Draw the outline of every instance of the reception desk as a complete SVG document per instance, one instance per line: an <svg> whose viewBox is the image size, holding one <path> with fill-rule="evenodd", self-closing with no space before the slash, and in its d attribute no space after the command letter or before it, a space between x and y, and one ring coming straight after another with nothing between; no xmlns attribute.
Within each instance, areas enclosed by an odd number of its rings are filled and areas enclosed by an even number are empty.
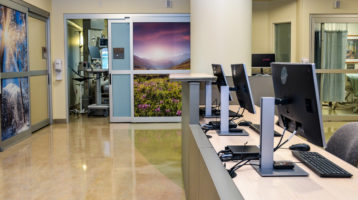
<svg viewBox="0 0 358 200"><path fill-rule="evenodd" d="M227 162L225 167L217 156L217 152L224 149L228 145L242 145L247 142L247 145L259 145L260 136L258 134L247 127L241 127L249 133L249 136L218 136L215 131L210 131L206 134L213 136L209 140L200 127L199 123L205 123L207 119L199 119L198 110L191 110L191 108L198 106L198 102L193 95L197 97L196 88L189 85L196 82L192 80L192 82L183 82L183 89L183 97L188 99L183 99L182 143L183 179L187 199L192 200L203 199L207 200L214 199L258 199L262 200L295 199L300 200L305 199L357 199L358 179L358 169L333 155L327 152L323 149L310 143L299 137L294 136L292 140L286 144L274 154L274 160L287 160L298 162L298 160L292 156L291 151L287 149L290 145L298 143L306 143L310 145L312 151L318 152L344 169L353 174L353 178L321 178L300 162L296 164L304 169L309 175L308 177L262 177L249 165L243 167L236 171L237 175L233 180L227 173L226 169L231 167L237 162ZM260 117L260 108L256 107L257 114L244 113L244 119L255 123L259 123ZM275 126L275 131L282 132L282 128ZM278 142L279 138L275 138L275 144ZM284 137L288 138L289 134Z"/></svg>

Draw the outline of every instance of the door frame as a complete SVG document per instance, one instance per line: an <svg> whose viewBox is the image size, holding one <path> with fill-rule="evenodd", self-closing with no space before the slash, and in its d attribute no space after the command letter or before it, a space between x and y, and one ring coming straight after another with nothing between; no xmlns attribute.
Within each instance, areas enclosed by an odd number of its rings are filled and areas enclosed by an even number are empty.
<svg viewBox="0 0 358 200"><path fill-rule="evenodd" d="M29 13L29 17L43 21L46 25L46 29L45 27L46 33L46 49L47 53L46 64L46 70L36 71L33 76L47 75L48 77L48 82L47 80L48 86L48 99L47 97L48 105L48 118L36 124L31 124L31 128L32 132L34 132L48 125L53 123L52 108L52 89L51 85L52 81L51 58L51 53L50 24L50 16L46 17L42 15L39 15L35 13ZM29 68L29 72L31 72L30 70Z"/></svg>
<svg viewBox="0 0 358 200"><path fill-rule="evenodd" d="M0 0L0 4L15 10L25 13L26 17L27 33L27 42L28 72L10 72L0 73L1 79L12 78L20 78L24 77L28 78L29 96L29 129L18 133L18 134L4 141L0 140L0 152L12 145L26 138L31 136L33 132L51 123L52 123L52 110L51 93L52 95L51 85L50 54L51 56L50 47L50 13L42 9L25 2L21 0ZM30 71L30 65L29 60L31 59L29 56L29 28L28 21L29 17L39 19L45 21L46 25L46 37L47 59L46 64L47 70L34 71ZM40 75L45 75L48 74L48 112L48 116L49 118L35 125L31 124L31 95L30 77Z"/></svg>
<svg viewBox="0 0 358 200"><path fill-rule="evenodd" d="M309 40L310 44L309 61L314 64L314 50L315 30L315 26L313 26L317 23L358 23L358 14L311 14L310 17L310 38ZM316 69L316 74L341 74L354 73L358 73L358 69ZM358 113L357 116L351 115L333 116L327 115L323 115L323 121L357 121L358 119Z"/></svg>
<svg viewBox="0 0 358 200"><path fill-rule="evenodd" d="M111 60L110 39L110 21L121 21L119 22L129 21L132 27L133 22L190 22L190 14L64 14L64 39L65 51L64 66L68 67L67 66L67 46L68 42L67 33L67 20L72 19L108 19L108 42L109 53L108 57L109 65L109 71L112 66ZM133 84L131 84L131 101L132 105L131 112L132 113L130 117L113 117L110 108L110 116L111 122L180 122L181 117L134 117L133 102L134 102L133 91ZM131 81L133 81L133 74L161 74L184 73L190 73L190 70L156 70L153 72L149 72L146 70L136 70L139 72L134 72L133 67L133 53L132 48L130 57L131 61L131 70L124 71L117 74L131 74ZM67 73L65 73L66 91L66 119L67 123L69 122L68 101L69 84L67 82ZM111 93L110 91L110 105L111 103ZM131 42L131 48L132 45L133 39ZM110 85L110 90L112 89Z"/></svg>

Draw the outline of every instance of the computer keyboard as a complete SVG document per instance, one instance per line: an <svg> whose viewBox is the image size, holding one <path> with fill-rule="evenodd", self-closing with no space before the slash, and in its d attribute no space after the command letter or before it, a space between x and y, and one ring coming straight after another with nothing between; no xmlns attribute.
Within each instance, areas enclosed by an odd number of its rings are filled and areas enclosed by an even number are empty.
<svg viewBox="0 0 358 200"><path fill-rule="evenodd" d="M249 127L253 130L259 134L261 133L261 128L259 124L250 124ZM274 132L274 137L280 137L283 136L279 133L275 131Z"/></svg>
<svg viewBox="0 0 358 200"><path fill-rule="evenodd" d="M345 178L349 178L353 175L351 174L335 164L329 160L318 153L317 152L301 151L291 151L294 156L318 175L321 177L328 177Z"/></svg>

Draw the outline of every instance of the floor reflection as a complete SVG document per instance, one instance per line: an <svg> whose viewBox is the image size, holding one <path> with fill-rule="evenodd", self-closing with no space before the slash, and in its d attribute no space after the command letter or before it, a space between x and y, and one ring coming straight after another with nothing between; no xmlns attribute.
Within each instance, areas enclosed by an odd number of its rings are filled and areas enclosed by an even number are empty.
<svg viewBox="0 0 358 200"><path fill-rule="evenodd" d="M181 162L181 139L180 124L129 124L117 123L109 124L107 118L84 118L72 119L70 124L58 124L41 129L28 139L19 143L0 153L0 199L118 199L185 199L182 187Z"/></svg>

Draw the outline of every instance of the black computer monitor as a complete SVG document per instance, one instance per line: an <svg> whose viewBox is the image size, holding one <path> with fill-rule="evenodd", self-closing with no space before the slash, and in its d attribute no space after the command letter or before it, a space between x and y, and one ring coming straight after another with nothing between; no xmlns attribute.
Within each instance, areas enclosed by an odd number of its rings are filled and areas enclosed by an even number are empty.
<svg viewBox="0 0 358 200"><path fill-rule="evenodd" d="M315 69L315 64L309 64L279 63L271 63L274 90L276 98L281 100L281 103L277 107L279 119L279 123L281 127L285 127L292 132L296 130L298 135L302 136L312 143L319 146L325 147L325 138L322 124L321 109L319 97Z"/></svg>
<svg viewBox="0 0 358 200"><path fill-rule="evenodd" d="M98 42L98 46L101 48L105 48L108 47L108 39L106 38L100 38Z"/></svg>
<svg viewBox="0 0 358 200"><path fill-rule="evenodd" d="M218 64L212 64L212 68L214 76L216 76L216 82L215 82L218 88L219 92L220 92L221 85L222 86L229 86L228 81L227 83L226 77L223 70L222 65ZM232 99L231 95L229 95L229 101L233 100Z"/></svg>
<svg viewBox="0 0 358 200"><path fill-rule="evenodd" d="M244 64L233 64L232 66L231 64L233 82L235 87L235 91L240 107L245 109L254 114L255 113L255 109L252 96L250 85L247 74L246 68Z"/></svg>
<svg viewBox="0 0 358 200"><path fill-rule="evenodd" d="M101 59L100 50L97 46L89 46L89 50L91 58L92 59L99 59L97 60Z"/></svg>
<svg viewBox="0 0 358 200"><path fill-rule="evenodd" d="M275 62L275 54L252 54L252 67L270 67L270 64L273 62Z"/></svg>

